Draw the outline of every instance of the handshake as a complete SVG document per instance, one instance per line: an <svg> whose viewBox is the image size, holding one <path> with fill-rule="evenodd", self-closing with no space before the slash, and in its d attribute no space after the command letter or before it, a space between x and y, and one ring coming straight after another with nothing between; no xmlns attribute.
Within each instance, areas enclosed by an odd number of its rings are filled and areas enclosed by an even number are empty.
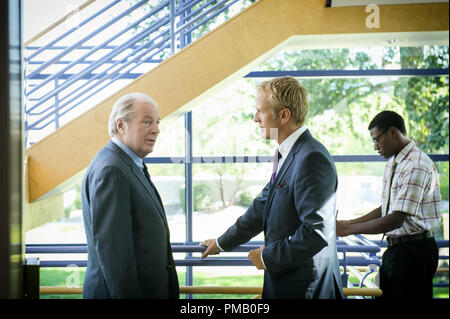
<svg viewBox="0 0 450 319"><path fill-rule="evenodd" d="M199 244L200 246L204 246L207 248L206 249L201 256L202 260L203 259L210 255L215 255L219 254L221 250L217 244L217 240L215 239L208 239ZM264 264L262 260L262 252L264 248L264 246L262 246L257 249L253 250L250 251L248 255L249 260L251 261L256 268L261 270L265 269Z"/></svg>

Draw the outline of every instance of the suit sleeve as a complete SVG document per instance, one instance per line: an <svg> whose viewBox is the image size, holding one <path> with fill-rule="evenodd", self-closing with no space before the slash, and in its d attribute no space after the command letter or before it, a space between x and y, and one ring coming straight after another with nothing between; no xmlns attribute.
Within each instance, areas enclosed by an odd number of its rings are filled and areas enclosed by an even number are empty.
<svg viewBox="0 0 450 319"><path fill-rule="evenodd" d="M328 241L335 238L334 215L334 202L329 199L334 199L334 195L337 185L337 176L333 165L325 155L319 152L315 152L306 156L299 168L296 168L294 183L294 194L295 208L299 221L299 226L291 236L275 241L266 246L263 251L263 258L267 271L274 276L278 276L285 272L298 268L321 250L328 245Z"/></svg>
<svg viewBox="0 0 450 319"><path fill-rule="evenodd" d="M263 212L269 190L270 184L267 184L262 191L260 195L256 198L254 200L244 215L238 218L235 224L233 225L221 236L217 240L219 245L223 250L228 251L232 250L237 246L247 242L252 238L259 234L263 229Z"/></svg>
<svg viewBox="0 0 450 319"><path fill-rule="evenodd" d="M102 271L112 298L141 298L142 296L138 280L133 243L132 220L130 188L127 180L122 171L112 166L107 166L94 173L91 183L90 202L92 206L92 224L93 238L96 252L100 261Z"/></svg>

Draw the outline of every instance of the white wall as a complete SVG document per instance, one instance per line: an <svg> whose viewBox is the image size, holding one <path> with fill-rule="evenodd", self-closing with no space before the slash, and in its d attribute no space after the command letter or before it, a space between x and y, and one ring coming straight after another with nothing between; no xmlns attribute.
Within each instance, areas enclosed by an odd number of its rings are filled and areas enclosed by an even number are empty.
<svg viewBox="0 0 450 319"><path fill-rule="evenodd" d="M45 29L76 8L83 4L87 0L23 0L23 33L24 31L23 37L25 43L34 36Z"/></svg>

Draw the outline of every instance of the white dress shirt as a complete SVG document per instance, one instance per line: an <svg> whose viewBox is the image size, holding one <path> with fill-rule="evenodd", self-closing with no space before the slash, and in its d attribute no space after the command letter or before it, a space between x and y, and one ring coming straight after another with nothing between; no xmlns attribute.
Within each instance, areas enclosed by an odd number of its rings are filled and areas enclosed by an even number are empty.
<svg viewBox="0 0 450 319"><path fill-rule="evenodd" d="M300 136L305 132L307 128L303 126L294 131L291 135L290 135L279 145L278 150L281 155L281 157L278 162L277 175L284 162L291 150L293 146Z"/></svg>
<svg viewBox="0 0 450 319"><path fill-rule="evenodd" d="M113 142L127 154L133 161L145 176L145 175L143 172L143 159L138 156L138 155L122 142L118 139L116 137L112 137L111 140Z"/></svg>

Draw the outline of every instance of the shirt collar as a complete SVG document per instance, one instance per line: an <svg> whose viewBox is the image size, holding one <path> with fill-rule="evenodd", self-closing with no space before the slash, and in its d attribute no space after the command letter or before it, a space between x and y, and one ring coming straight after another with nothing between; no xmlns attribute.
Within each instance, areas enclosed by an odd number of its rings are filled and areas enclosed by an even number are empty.
<svg viewBox="0 0 450 319"><path fill-rule="evenodd" d="M113 142L127 154L133 161L137 166L138 168L143 169L143 159L138 156L138 155L122 142L118 139L116 137L112 137L111 140Z"/></svg>
<svg viewBox="0 0 450 319"><path fill-rule="evenodd" d="M413 142L411 139L410 143L407 144L395 157L394 161L398 164L406 157L407 157L410 152L415 146L414 140Z"/></svg>
<svg viewBox="0 0 450 319"><path fill-rule="evenodd" d="M295 131L289 136L279 145L278 149L282 157L282 158L286 158L293 146L297 140L307 129L304 125Z"/></svg>

